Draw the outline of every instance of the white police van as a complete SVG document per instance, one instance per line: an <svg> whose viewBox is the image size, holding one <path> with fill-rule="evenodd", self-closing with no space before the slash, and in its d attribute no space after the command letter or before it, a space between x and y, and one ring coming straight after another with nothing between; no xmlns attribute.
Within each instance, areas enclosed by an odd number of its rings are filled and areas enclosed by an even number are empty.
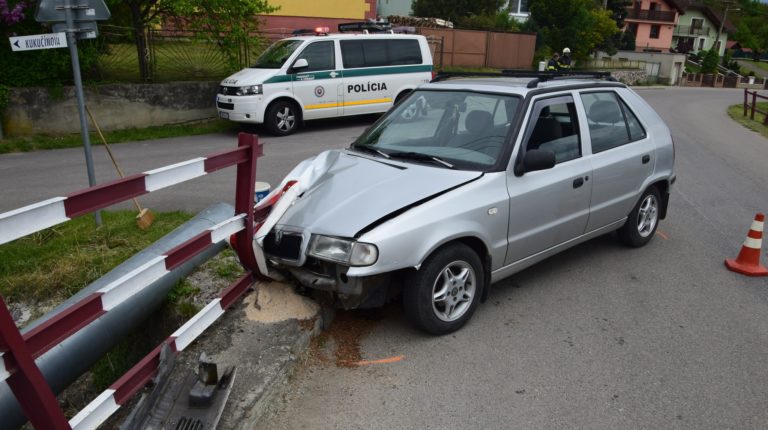
<svg viewBox="0 0 768 430"><path fill-rule="evenodd" d="M261 55L253 66L240 71L222 81L216 100L219 117L238 122L264 124L273 135L286 135L293 133L304 120L384 112L419 85L430 81L433 76L433 63L426 37L418 35L394 34L327 34L327 28L317 28L319 35L286 38L273 44Z"/></svg>

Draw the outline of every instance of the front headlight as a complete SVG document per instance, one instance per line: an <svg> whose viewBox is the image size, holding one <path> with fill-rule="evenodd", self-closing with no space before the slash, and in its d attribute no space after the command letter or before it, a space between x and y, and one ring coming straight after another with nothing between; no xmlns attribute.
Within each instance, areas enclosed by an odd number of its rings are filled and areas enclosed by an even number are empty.
<svg viewBox="0 0 768 430"><path fill-rule="evenodd" d="M378 258L378 250L376 246L372 244L357 242L353 240L317 235L313 235L309 244L308 254L319 259L330 261L351 266L369 266L375 263Z"/></svg>
<svg viewBox="0 0 768 430"><path fill-rule="evenodd" d="M237 92L236 90L236 95L240 96L251 95L257 95L262 94L263 88L261 84L257 85L247 86L242 87L238 87Z"/></svg>

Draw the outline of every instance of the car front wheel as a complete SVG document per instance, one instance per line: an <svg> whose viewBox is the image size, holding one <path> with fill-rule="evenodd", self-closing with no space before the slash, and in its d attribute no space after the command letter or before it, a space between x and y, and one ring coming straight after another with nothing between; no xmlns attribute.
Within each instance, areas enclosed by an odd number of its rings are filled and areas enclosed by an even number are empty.
<svg viewBox="0 0 768 430"><path fill-rule="evenodd" d="M420 269L409 276L404 291L404 305L407 317L418 328L434 335L440 335L454 332L463 326L471 317L479 302L484 279L484 274L479 256L465 244L455 243L439 249L426 260Z"/></svg>
<svg viewBox="0 0 768 430"><path fill-rule="evenodd" d="M654 187L650 187L645 191L640 199L629 215L626 223L618 232L622 242L629 246L636 247L641 247L648 243L653 237L658 226L660 210L660 196L658 190Z"/></svg>
<svg viewBox="0 0 768 430"><path fill-rule="evenodd" d="M299 114L296 107L293 103L286 101L278 101L269 108L266 114L265 123L270 133L277 136L283 136L291 134L296 131L299 123Z"/></svg>

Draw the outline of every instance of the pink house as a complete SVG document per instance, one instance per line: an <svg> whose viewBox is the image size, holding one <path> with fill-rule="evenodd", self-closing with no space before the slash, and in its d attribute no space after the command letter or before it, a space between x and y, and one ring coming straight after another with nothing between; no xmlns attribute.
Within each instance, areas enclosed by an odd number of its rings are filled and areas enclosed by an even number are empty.
<svg viewBox="0 0 768 430"><path fill-rule="evenodd" d="M669 52L671 46L675 26L677 25L680 14L685 13L680 0L634 0L628 9L628 13L625 19L625 30L635 34L636 51L655 52Z"/></svg>

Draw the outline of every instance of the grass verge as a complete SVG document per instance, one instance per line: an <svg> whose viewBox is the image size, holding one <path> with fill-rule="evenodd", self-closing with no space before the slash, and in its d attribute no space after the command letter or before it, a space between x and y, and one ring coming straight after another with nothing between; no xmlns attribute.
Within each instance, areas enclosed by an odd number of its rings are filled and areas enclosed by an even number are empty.
<svg viewBox="0 0 768 430"><path fill-rule="evenodd" d="M230 121L216 119L208 121L177 125L124 129L104 133L106 139L109 144L125 142L205 134L230 131L237 129L238 124ZM80 134L67 134L63 135L39 135L15 137L8 137L0 140L0 154L16 152L26 152L45 149L55 149L77 147L82 146L82 139ZM90 133L90 140L93 145L102 145L97 133Z"/></svg>
<svg viewBox="0 0 768 430"><path fill-rule="evenodd" d="M764 125L765 116L756 112L755 115L755 120L751 120L749 116L744 116L743 108L743 104L736 104L738 105L733 105L728 108L728 113L732 119L750 129L759 133L768 139L768 126ZM768 102L757 103L759 109L763 111L768 111Z"/></svg>
<svg viewBox="0 0 768 430"><path fill-rule="evenodd" d="M92 216L83 216L62 224L0 246L0 294L7 300L31 304L59 302L71 296L134 254L143 249L193 216L183 212L170 212L156 213L155 221L148 231L139 230L135 221L135 211L102 211L104 224L100 228L96 227Z"/></svg>

